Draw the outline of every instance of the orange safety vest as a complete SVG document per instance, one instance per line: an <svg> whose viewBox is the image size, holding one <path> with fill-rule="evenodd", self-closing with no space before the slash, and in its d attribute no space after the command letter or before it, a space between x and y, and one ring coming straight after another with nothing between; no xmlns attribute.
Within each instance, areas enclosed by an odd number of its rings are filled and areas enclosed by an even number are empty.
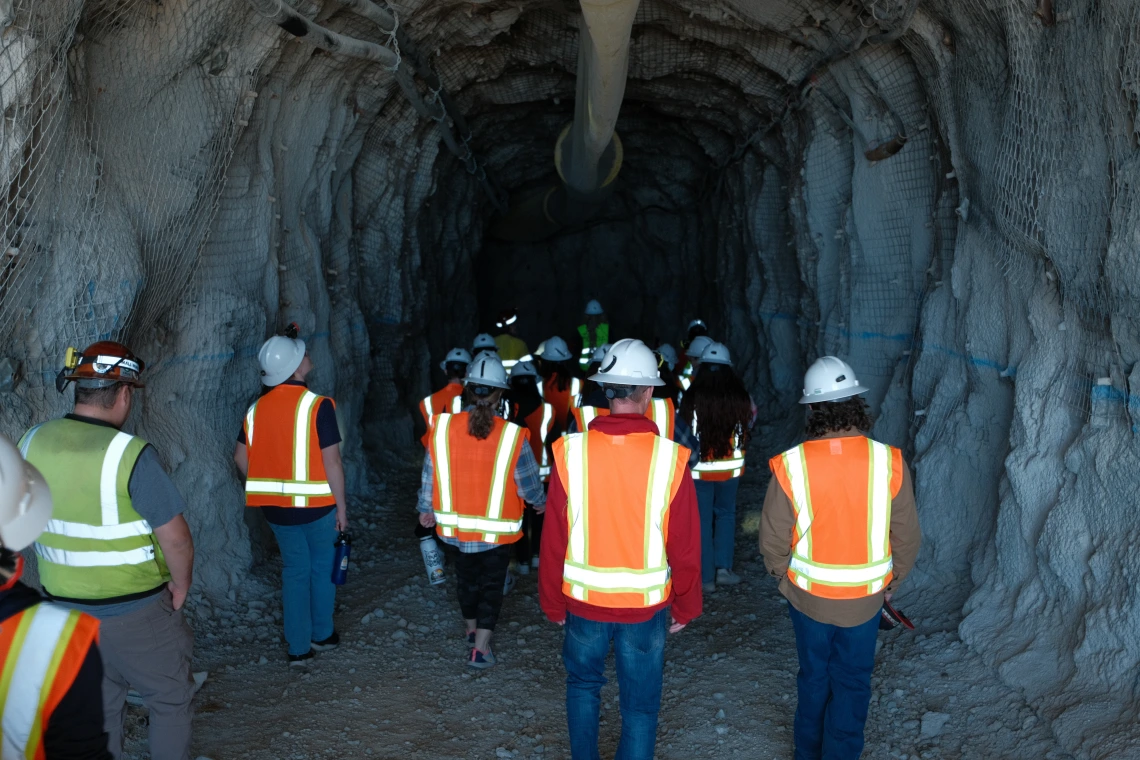
<svg viewBox="0 0 1140 760"><path fill-rule="evenodd" d="M424 420L426 428L425 433L421 438L421 443L426 449L428 445L432 419L436 415L452 409L453 399L462 397L464 388L462 383L449 382L444 388L424 398L419 405L419 409Z"/></svg>
<svg viewBox="0 0 1140 760"><path fill-rule="evenodd" d="M441 415L434 417L429 447L434 473L433 508L439 536L462 541L507 544L517 542L521 536L525 502L520 496L513 476L524 444L530 443L529 431L495 416L491 434L480 441L467 433L468 412Z"/></svg>
<svg viewBox="0 0 1140 760"><path fill-rule="evenodd" d="M545 442L552 428L554 417L553 406L548 403L543 403L523 419L530 434L530 446L537 462L543 482L547 482L551 470L550 466L549 449Z"/></svg>
<svg viewBox="0 0 1140 760"><path fill-rule="evenodd" d="M671 441L651 433L635 433L619 436L594 431L566 436L553 443L554 463L567 494L568 539L563 576L563 593L568 597L601 607L631 609L652 607L668 600L671 592L671 573L666 552L670 506L681 484L688 461L688 451Z"/></svg>
<svg viewBox="0 0 1140 760"><path fill-rule="evenodd" d="M31 760L45 760L43 737L54 711L73 684L92 645L97 643L99 622L91 616L45 602L26 609L0 623L0 715L0 743L5 758L13 748L17 756Z"/></svg>
<svg viewBox="0 0 1140 760"><path fill-rule="evenodd" d="M692 477L696 480L702 480L712 482L721 482L741 477L745 469L745 452L741 445L742 431L738 428L734 434L732 442L733 450L729 457L721 459L700 460L692 469ZM695 410L692 422L692 433L699 438L698 422Z"/></svg>
<svg viewBox="0 0 1140 760"><path fill-rule="evenodd" d="M332 506L336 503L324 466L317 430L318 409L324 398L299 385L278 385L263 396L248 410L244 424L248 457L248 469L246 483L246 505L252 507L273 506L306 508Z"/></svg>
<svg viewBox="0 0 1140 760"><path fill-rule="evenodd" d="M580 379L575 377L570 377L566 390L559 390L558 385L559 374L556 372L543 382L543 396L545 401L553 406L555 417L562 431L566 430L570 410L577 407L582 388L582 383Z"/></svg>
<svg viewBox="0 0 1140 760"><path fill-rule="evenodd" d="M645 416L658 427L658 435L673 440L675 416L675 409L671 399L653 398ZM575 419L579 432L587 431L591 422L597 417L611 415L610 409L603 407L595 407L585 406L572 409L571 413Z"/></svg>
<svg viewBox="0 0 1140 760"><path fill-rule="evenodd" d="M875 595L888 585L893 577L890 538L891 506L902 485L903 462L900 450L862 436L810 440L770 460L769 466L792 504L796 519L788 578L798 587L816 596L833 599L855 599Z"/></svg>

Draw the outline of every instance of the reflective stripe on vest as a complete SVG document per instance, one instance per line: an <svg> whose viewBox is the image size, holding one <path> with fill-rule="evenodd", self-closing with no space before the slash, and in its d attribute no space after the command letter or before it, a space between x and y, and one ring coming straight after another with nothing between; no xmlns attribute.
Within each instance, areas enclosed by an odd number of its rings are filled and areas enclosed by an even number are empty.
<svg viewBox="0 0 1140 760"><path fill-rule="evenodd" d="M710 479L702 475L728 473L729 479L741 477L745 466L745 452L739 447L740 435L739 429L733 436L734 450L729 458L699 462L692 469L693 480ZM692 425L693 435L699 437L697 414L694 410Z"/></svg>
<svg viewBox="0 0 1140 760"><path fill-rule="evenodd" d="M785 472L792 491L792 501L796 514L796 539L789 567L789 575L800 588L811 592L812 583L827 586L850 587L866 585L868 596L880 592L893 568L890 544L891 487L893 454L889 446L868 439L870 462L868 497L868 563L852 565L825 564L816 560L811 528L814 520L806 461L802 445L782 454Z"/></svg>
<svg viewBox="0 0 1140 760"><path fill-rule="evenodd" d="M462 393L452 399L451 405L451 413L456 414L461 413L463 409Z"/></svg>
<svg viewBox="0 0 1140 760"><path fill-rule="evenodd" d="M133 507L129 489L131 475L147 445L144 440L109 427L65 418L45 423L26 434L20 444L28 461L40 470L53 494L53 516L33 545L39 561L40 580L49 593L57 597L82 600L99 600L151 591L170 579L168 570L150 525Z"/></svg>
<svg viewBox="0 0 1140 760"><path fill-rule="evenodd" d="M453 415L443 414L436 419L432 451L437 455L434 463L437 487L439 492L439 509L435 511L435 517L444 537L455 537L457 530L468 532L480 532L484 534L483 540L489 543L495 542L499 535L514 535L522 529L522 517L515 519L502 519L508 484L512 478L511 465L522 434L522 428L511 423L504 426L497 445L492 474L491 486L488 495L484 516L461 515L455 511L452 484L452 472L449 434Z"/></svg>
<svg viewBox="0 0 1140 760"><path fill-rule="evenodd" d="M659 435L665 438L672 439L674 418L673 407L671 400L665 399L653 398L650 404L648 417L657 425Z"/></svg>
<svg viewBox="0 0 1140 760"><path fill-rule="evenodd" d="M543 402L543 418L539 429L540 436L541 458L539 465L540 477L547 478L551 471L548 446L545 444L548 437L554 421L554 413L552 404Z"/></svg>
<svg viewBox="0 0 1140 760"><path fill-rule="evenodd" d="M569 386L570 390L569 401L571 408L579 407L581 404L582 381L578 378L571 378Z"/></svg>
<svg viewBox="0 0 1140 760"><path fill-rule="evenodd" d="M82 617L81 613L53 605L41 603L25 610L15 619L4 620L4 626L16 626L11 638L3 637L5 644L0 674L0 733L3 739L0 754L5 760L20 758L32 759L42 755L42 741L48 718L48 702L74 632ZM69 663L70 678L74 681L75 663Z"/></svg>
<svg viewBox="0 0 1140 760"><path fill-rule="evenodd" d="M277 496L292 497L292 507L308 507L310 497L333 497L331 486L326 480L310 480L311 417L315 406L322 397L305 389L299 398L294 413L292 450L292 478L288 480L265 478L246 478L246 495ZM254 404L247 413L247 450L252 447L253 439L252 434L257 404Z"/></svg>
<svg viewBox="0 0 1140 760"><path fill-rule="evenodd" d="M664 601L670 572L665 549L664 518L672 499L674 474L677 466L678 447L665 439L655 436L647 492L644 505L643 568L615 567L600 567L589 564L589 506L588 433L578 433L564 439L567 499L568 538L563 580L568 585L573 598L586 602L589 593L643 593L645 606L653 606Z"/></svg>
<svg viewBox="0 0 1140 760"><path fill-rule="evenodd" d="M425 397L422 401L426 415L426 419L430 422L431 419L436 413L433 407L433 394L432 394Z"/></svg>

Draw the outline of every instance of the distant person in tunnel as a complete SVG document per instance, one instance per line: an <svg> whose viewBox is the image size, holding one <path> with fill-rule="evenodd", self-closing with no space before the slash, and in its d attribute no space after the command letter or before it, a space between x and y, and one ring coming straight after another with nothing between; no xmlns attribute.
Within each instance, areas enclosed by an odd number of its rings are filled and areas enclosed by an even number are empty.
<svg viewBox="0 0 1140 760"><path fill-rule="evenodd" d="M333 400L309 391L306 380L314 367L303 340L276 335L265 342L258 353L262 384L269 390L247 411L233 457L245 481L247 508L260 508L277 540L282 559L282 604L289 665L305 667L317 652L335 649L340 643L334 624L335 587L332 576L337 535L348 528L344 473L339 446L341 439Z"/></svg>
<svg viewBox="0 0 1140 760"><path fill-rule="evenodd" d="M454 400L462 395L464 378L468 367L472 360L471 354L465 349L457 347L450 350L440 365L447 377L447 384L441 389L423 399L418 407L425 424L425 432L420 441L426 449L428 445L428 438L432 418L437 414L446 411L450 411Z"/></svg>
<svg viewBox="0 0 1140 760"><path fill-rule="evenodd" d="M680 411L679 427L688 427L698 442L699 461L693 469L701 520L703 592L714 592L717 585L737 585L742 579L732 571L736 524L736 500L740 479L744 472L746 450L753 421L753 409L750 396L733 369L729 350L722 343L712 343L702 352L698 371L691 386L684 396Z"/></svg>
<svg viewBox="0 0 1140 760"><path fill-rule="evenodd" d="M550 445L555 438L554 406L542 400L538 387L539 377L533 361L519 361L510 372L510 389L508 396L510 412L508 420L529 430L531 450L539 464L539 472L544 486L548 481L551 470L550 459ZM528 505L524 514L523 536L516 544L515 560L520 574L526 575L539 564L539 552L543 515Z"/></svg>
<svg viewBox="0 0 1140 760"><path fill-rule="evenodd" d="M684 368L680 371L679 382L683 393L689 389L700 365L701 357L705 349L714 343L713 339L704 334L693 339L685 349L685 355L688 361Z"/></svg>
<svg viewBox="0 0 1140 760"><path fill-rule="evenodd" d="M496 665L490 641L500 613L514 544L522 538L525 505L529 504L540 514L545 508L546 497L528 430L496 415L503 393L510 387L504 368L498 359L488 354L474 358L467 372L464 412L438 415L433 419L428 452L425 457L417 508L422 527L436 527L438 538L458 551L456 562L458 596L470 649L468 665L479 670Z"/></svg>
<svg viewBox="0 0 1140 760"><path fill-rule="evenodd" d="M488 333L480 333L474 339L471 352L473 356L485 351L491 351L498 355L498 345L492 335Z"/></svg>
<svg viewBox="0 0 1140 760"><path fill-rule="evenodd" d="M536 354L541 375L544 400L553 406L557 427L556 432L560 434L566 431L571 408L577 405L582 389L582 382L575 372L573 358L565 341L561 337L555 336L543 342L542 352Z"/></svg>
<svg viewBox="0 0 1140 760"><path fill-rule="evenodd" d="M508 374L519 361L530 356L530 351L525 342L518 337L519 314L517 309L511 308L501 312L495 324L500 333L495 337L496 350Z"/></svg>
<svg viewBox="0 0 1140 760"><path fill-rule="evenodd" d="M71 383L76 383L74 412L30 429L19 442L22 455L42 473L53 497L52 520L35 544L40 581L52 601L99 619L103 674L102 697L109 751L116 758L122 757L127 693L133 686L149 709L149 751L154 760L182 760L190 758L193 684L190 671L194 635L181 613L193 579L194 544L183 513L187 507L153 447L143 439L123 431L132 411L135 393L141 392L144 363L122 344L103 340L78 353L71 349L56 385L61 392Z"/></svg>
<svg viewBox="0 0 1140 760"><path fill-rule="evenodd" d="M690 345L699 337L710 335L707 326L704 320L697 318L690 321L684 337L681 339L680 344L682 351L687 351Z"/></svg>
<svg viewBox="0 0 1140 760"><path fill-rule="evenodd" d="M594 352L598 347L611 342L610 327L605 311L598 300L589 300L584 309L583 324L579 325L577 330L580 342L579 359L580 371L586 371Z"/></svg>
<svg viewBox="0 0 1140 760"><path fill-rule="evenodd" d="M680 394L682 389L678 375L679 369L679 358L675 349L669 344L662 344L655 351L658 358L659 371L664 385L654 388L653 394L654 398L668 399L673 403L674 407L678 407Z"/></svg>
<svg viewBox="0 0 1140 760"><path fill-rule="evenodd" d="M677 633L701 613L699 519L686 448L659 436L657 427L645 417L651 400L651 388L659 384L655 355L640 341L629 339L614 344L594 380L602 384L610 401L610 414L596 418L588 431L561 438L552 445L553 465L539 571L539 600L546 616L565 628L563 658L567 673L566 697L570 747L574 760L598 759L600 697L609 650L614 647L622 718L621 736L616 756L622 760L650 760L654 755L662 689L666 632Z"/></svg>
<svg viewBox="0 0 1140 760"><path fill-rule="evenodd" d="M866 437L871 421L862 394L866 392L850 366L836 357L825 356L816 361L806 373L801 404L808 405L807 441L771 459L769 465L774 477L769 482L761 519L760 546L769 573L779 580L780 591L788 599L799 659L798 700L794 724L795 760L856 760L862 754L881 610L912 568L921 540L910 473L899 450Z"/></svg>

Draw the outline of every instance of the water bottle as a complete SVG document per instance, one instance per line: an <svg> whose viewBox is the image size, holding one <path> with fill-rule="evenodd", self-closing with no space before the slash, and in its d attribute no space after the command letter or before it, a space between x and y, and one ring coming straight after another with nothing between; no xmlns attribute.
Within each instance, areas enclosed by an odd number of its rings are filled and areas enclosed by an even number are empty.
<svg viewBox="0 0 1140 760"><path fill-rule="evenodd" d="M420 542L420 550L430 585L438 585L445 582L443 557L435 538L434 530L417 525L416 534Z"/></svg>
<svg viewBox="0 0 1140 760"><path fill-rule="evenodd" d="M336 541L334 542L335 552L335 557L332 575L332 582L336 585L340 586L345 584L347 577L351 547L351 538L349 534L345 532L339 532Z"/></svg>

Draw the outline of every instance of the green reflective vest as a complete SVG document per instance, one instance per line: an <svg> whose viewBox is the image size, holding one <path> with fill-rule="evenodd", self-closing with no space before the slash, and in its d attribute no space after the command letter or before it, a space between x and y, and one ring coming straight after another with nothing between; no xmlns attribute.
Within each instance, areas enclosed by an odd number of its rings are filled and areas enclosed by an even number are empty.
<svg viewBox="0 0 1140 760"><path fill-rule="evenodd" d="M600 323L595 330L595 336L596 340L592 345L589 339L589 331L585 323L579 326L578 331L581 338L582 346L580 357L580 366L583 371L589 366L594 352L598 347L609 342L609 323Z"/></svg>
<svg viewBox="0 0 1140 760"><path fill-rule="evenodd" d="M52 597L79 600L100 600L147 592L170 580L169 572L151 527L133 508L128 488L133 469L147 443L142 439L105 426L62 418L34 427L20 441L21 452L43 475L53 496L52 518L35 544L40 581Z"/></svg>

